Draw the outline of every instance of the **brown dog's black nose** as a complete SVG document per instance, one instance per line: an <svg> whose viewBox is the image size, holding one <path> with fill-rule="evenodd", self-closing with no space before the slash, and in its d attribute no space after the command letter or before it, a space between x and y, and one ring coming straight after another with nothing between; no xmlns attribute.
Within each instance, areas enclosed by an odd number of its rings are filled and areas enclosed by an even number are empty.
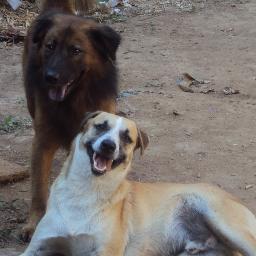
<svg viewBox="0 0 256 256"><path fill-rule="evenodd" d="M116 145L113 141L109 139L106 139L102 141L100 148L101 151L109 154L114 153L115 149L116 149Z"/></svg>
<svg viewBox="0 0 256 256"><path fill-rule="evenodd" d="M58 82L59 78L59 74L58 72L53 70L54 69L48 69L45 74L45 78L48 83L52 84L56 84Z"/></svg>

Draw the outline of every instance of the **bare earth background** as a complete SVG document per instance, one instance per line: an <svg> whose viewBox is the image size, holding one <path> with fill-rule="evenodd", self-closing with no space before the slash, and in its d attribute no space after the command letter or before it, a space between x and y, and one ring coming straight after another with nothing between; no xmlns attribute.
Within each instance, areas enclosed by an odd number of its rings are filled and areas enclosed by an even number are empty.
<svg viewBox="0 0 256 256"><path fill-rule="evenodd" d="M122 35L123 41L118 54L118 60L120 71L120 94L119 105L121 110L130 115L150 136L150 145L142 159L137 155L129 178L143 181L200 182L208 182L219 186L236 195L256 214L256 185L256 115L256 1L231 0L221 1L211 1L196 1L196 7L190 12L180 11L172 5L161 5L156 1L143 1L139 4L140 10L145 10L144 14L129 16L122 22L112 24ZM7 46L0 43L0 115L1 125L14 126L8 133L0 129L0 161L5 160L21 165L24 169L29 165L31 144L33 133L28 114L22 85L21 62L22 46ZM27 216L27 206L30 197L29 178L24 181L0 186L0 247L22 248L24 245L18 240L18 233ZM210 80L215 92L206 94L184 92L176 84L177 77L185 71L198 79ZM60 151L53 167L55 176L61 167L65 153ZM227 86L239 90L239 94L225 96L222 91Z"/></svg>

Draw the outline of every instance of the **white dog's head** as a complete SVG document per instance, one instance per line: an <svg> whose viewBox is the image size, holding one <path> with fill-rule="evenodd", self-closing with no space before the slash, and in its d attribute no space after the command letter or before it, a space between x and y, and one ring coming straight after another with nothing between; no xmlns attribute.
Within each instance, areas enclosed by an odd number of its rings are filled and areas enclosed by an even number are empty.
<svg viewBox="0 0 256 256"><path fill-rule="evenodd" d="M132 120L112 114L104 112L95 112L87 114L82 126L82 131L78 136L79 140L75 139L74 143L80 145L73 145L73 150L79 149L79 155L81 159L83 154L87 155L90 159L91 171L94 175L99 176L115 170L126 170L132 159L134 150L141 148L141 155L148 144L148 136L137 128L136 124Z"/></svg>

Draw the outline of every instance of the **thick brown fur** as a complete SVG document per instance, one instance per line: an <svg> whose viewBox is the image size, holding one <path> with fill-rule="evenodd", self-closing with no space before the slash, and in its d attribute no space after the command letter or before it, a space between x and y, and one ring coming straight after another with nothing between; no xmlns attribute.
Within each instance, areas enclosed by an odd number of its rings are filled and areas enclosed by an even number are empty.
<svg viewBox="0 0 256 256"><path fill-rule="evenodd" d="M42 12L31 25L24 47L23 64L24 84L29 112L32 118L35 132L32 151L31 173L32 185L32 202L29 222L22 232L25 240L29 239L36 225L44 213L48 194L48 183L51 165L56 150L60 147L68 149L72 140L79 130L85 112L89 111L102 110L114 113L116 109L117 83L117 70L115 64L116 52L120 42L120 37L114 30L107 26L99 24L92 19L79 17L72 14L73 10L69 1L48 0L43 2ZM64 86L68 87L64 96L57 100L56 91ZM49 82L49 72L55 72L55 80ZM56 93L51 94L51 90Z"/></svg>
<svg viewBox="0 0 256 256"><path fill-rule="evenodd" d="M40 3L40 12L42 13L46 11L51 10L57 9L55 10L60 11L68 13L75 13L75 9L72 0L56 0L52 1L48 0L41 0Z"/></svg>

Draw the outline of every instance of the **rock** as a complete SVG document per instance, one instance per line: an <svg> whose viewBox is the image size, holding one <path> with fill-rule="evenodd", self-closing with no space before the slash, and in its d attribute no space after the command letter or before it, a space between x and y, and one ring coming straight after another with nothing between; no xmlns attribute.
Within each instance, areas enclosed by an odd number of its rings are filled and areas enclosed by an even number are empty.
<svg viewBox="0 0 256 256"><path fill-rule="evenodd" d="M173 113L173 115L178 116L181 114L176 110L174 108Z"/></svg>
<svg viewBox="0 0 256 256"><path fill-rule="evenodd" d="M234 89L231 87L226 87L223 89L223 93L226 95L238 94L241 92L239 90L235 89Z"/></svg>
<svg viewBox="0 0 256 256"><path fill-rule="evenodd" d="M127 89L129 90L124 90L120 92L118 97L121 98L127 97L135 95L139 94L137 93L139 92L132 89Z"/></svg>
<svg viewBox="0 0 256 256"><path fill-rule="evenodd" d="M176 83L182 91L187 92L194 93L194 92L207 94L208 93L214 92L216 91L212 88L210 88L208 84L209 84L212 82L208 80L198 80L193 77L189 74L187 73L183 73L181 76L180 75L176 81Z"/></svg>
<svg viewBox="0 0 256 256"><path fill-rule="evenodd" d="M4 184L7 183L24 179L28 177L29 176L29 172L23 167L17 164L6 161L7 160L0 159L0 184Z"/></svg>
<svg viewBox="0 0 256 256"><path fill-rule="evenodd" d="M253 184L249 184L245 186L245 190L249 190L249 189L253 188L254 185Z"/></svg>

